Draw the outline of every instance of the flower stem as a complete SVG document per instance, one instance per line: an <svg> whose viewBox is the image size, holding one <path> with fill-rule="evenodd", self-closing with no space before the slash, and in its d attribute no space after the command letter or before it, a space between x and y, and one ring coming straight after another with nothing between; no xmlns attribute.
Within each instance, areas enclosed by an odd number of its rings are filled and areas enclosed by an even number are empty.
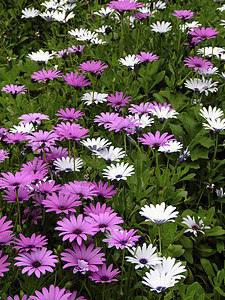
<svg viewBox="0 0 225 300"><path fill-rule="evenodd" d="M121 277L120 292L120 296L123 296L123 288L122 290L123 284L123 279L124 267L125 253L125 247L123 250L122 263L121 270L122 268Z"/></svg>
<svg viewBox="0 0 225 300"><path fill-rule="evenodd" d="M46 154L45 150L44 145L42 146L43 152L44 157L48 172L51 178L51 174L47 160Z"/></svg>
<svg viewBox="0 0 225 300"><path fill-rule="evenodd" d="M159 250L160 256L162 253L162 246L161 231L161 227L162 226L158 225L158 231L159 245Z"/></svg>

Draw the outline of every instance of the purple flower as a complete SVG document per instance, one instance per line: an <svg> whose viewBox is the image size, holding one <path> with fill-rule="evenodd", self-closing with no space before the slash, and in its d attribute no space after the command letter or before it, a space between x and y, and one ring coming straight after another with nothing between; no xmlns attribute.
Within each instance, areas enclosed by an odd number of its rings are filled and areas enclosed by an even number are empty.
<svg viewBox="0 0 225 300"><path fill-rule="evenodd" d="M97 194L95 187L95 185L90 182L84 181L75 181L73 182L69 182L68 184L64 184L64 185L62 188L62 192L68 192L72 194L78 195L80 199L82 198L86 199L90 199L93 200L93 197L91 196L96 196Z"/></svg>
<svg viewBox="0 0 225 300"><path fill-rule="evenodd" d="M139 105L131 104L131 107L133 108L129 108L129 111L132 113L137 114L135 113L140 114L144 114L148 115L149 114L151 109L153 106L153 104L148 102L144 103L142 103Z"/></svg>
<svg viewBox="0 0 225 300"><path fill-rule="evenodd" d="M27 187L21 187L17 188L17 192L16 192L15 188L11 187L7 187L9 188L4 190L5 194L2 195L3 199L7 201L7 203L13 203L17 202L17 194L18 194L19 203L23 203L23 202L28 200L34 196L33 192Z"/></svg>
<svg viewBox="0 0 225 300"><path fill-rule="evenodd" d="M92 236L97 232L95 224L91 224L86 221L86 217L84 219L82 214L79 214L76 219L75 215L71 215L69 218L65 218L61 221L56 222L59 226L54 229L57 230L62 231L59 235L59 236L64 235L63 240L64 241L68 239L69 239L69 242L73 242L76 238L76 241L79 246L82 244L83 240L87 241L87 234L88 234Z"/></svg>
<svg viewBox="0 0 225 300"><path fill-rule="evenodd" d="M6 151L7 150L0 149L0 163L3 162L6 158L10 158L9 157L8 155L11 154Z"/></svg>
<svg viewBox="0 0 225 300"><path fill-rule="evenodd" d="M146 13L138 12L139 13L134 13L133 16L135 19L141 19L139 20L147 18L151 16L150 13Z"/></svg>
<svg viewBox="0 0 225 300"><path fill-rule="evenodd" d="M180 19L186 20L190 19L194 17L194 12L191 12L191 10L176 10L174 11L176 12L171 15L175 16Z"/></svg>
<svg viewBox="0 0 225 300"><path fill-rule="evenodd" d="M87 80L89 79L85 79L85 76L80 75L79 76L77 71L75 74L72 71L69 75L69 73L66 73L68 74L61 76L65 79L66 83L72 86L76 87L80 87L90 85L91 83L91 82Z"/></svg>
<svg viewBox="0 0 225 300"><path fill-rule="evenodd" d="M58 119L66 120L67 121L71 122L76 121L80 119L84 119L81 117L85 114L79 110L77 111L76 112L74 108L71 109L67 108L65 110L61 109L54 115L59 116Z"/></svg>
<svg viewBox="0 0 225 300"><path fill-rule="evenodd" d="M0 234L4 233L4 234L8 233L7 234L9 233L10 234L13 232L10 230L8 230L14 226L10 224L13 222L10 220L5 222L5 221L7 217L6 216L2 216L4 217L0 218Z"/></svg>
<svg viewBox="0 0 225 300"><path fill-rule="evenodd" d="M34 251L38 249L39 248L41 248L47 244L47 240L45 236L37 235L37 237L35 233L33 233L31 237L26 237L22 234L19 234L19 239L15 239L14 244L18 245L13 247L13 248L18 250L19 252L30 251L30 250Z"/></svg>
<svg viewBox="0 0 225 300"><path fill-rule="evenodd" d="M15 257L15 258L18 262L14 263L17 267L24 266L23 271L22 269L22 274L28 272L28 276L30 276L33 272L39 279L41 274L41 273L45 275L46 271L53 272L52 266L53 267L55 267L55 263L59 262L58 261L56 255L52 255L52 251L44 247L40 248L42 249L38 249L29 253L19 253L19 256Z"/></svg>
<svg viewBox="0 0 225 300"><path fill-rule="evenodd" d="M72 124L69 122L66 123L62 122L61 124L57 124L56 128L55 126L55 131L58 135L60 140L64 139L65 138L70 140L74 140L78 142L79 142L81 138L84 138L89 136L89 135L85 133L89 132L89 130L81 127L79 124L72 123Z"/></svg>
<svg viewBox="0 0 225 300"><path fill-rule="evenodd" d="M3 272L6 272L10 270L7 268L10 264L10 263L5 262L8 257L8 255L6 255L2 256L2 250L0 250L0 276L2 277L4 276Z"/></svg>
<svg viewBox="0 0 225 300"><path fill-rule="evenodd" d="M58 286L54 287L54 285L51 285L49 288L49 290L45 287L42 288L42 293L38 291L35 291L36 296L30 296L30 299L33 300L69 300L71 295L73 295L69 292L68 291L67 293L65 288L61 289Z"/></svg>
<svg viewBox="0 0 225 300"><path fill-rule="evenodd" d="M144 52L140 52L141 55L136 55L137 58L142 62L147 61L151 62L156 60L160 57L159 56L152 54L154 53Z"/></svg>
<svg viewBox="0 0 225 300"><path fill-rule="evenodd" d="M172 138L174 136L172 135L168 135L168 133L167 132L163 134L160 137L160 132L158 131L156 131L155 137L152 133L148 132L147 134L143 134L144 138L137 138L145 145L149 145L150 147L154 147L167 146L169 141L172 141L176 139Z"/></svg>
<svg viewBox="0 0 225 300"><path fill-rule="evenodd" d="M28 161L27 163L22 165L21 170L22 172L26 172L28 173L33 172L35 173L39 171L40 172L48 174L47 173L47 167L44 161L38 157L35 157L32 161Z"/></svg>
<svg viewBox="0 0 225 300"><path fill-rule="evenodd" d="M4 177L2 178L0 178L0 189L11 187L14 189L21 187L24 187L31 183L31 178L32 178L29 174L25 174L20 172L16 172L14 176L11 172L6 172L8 173L2 173L0 174Z"/></svg>
<svg viewBox="0 0 225 300"><path fill-rule="evenodd" d="M199 39L202 40L211 39L209 38L214 38L217 36L215 35L219 33L219 31L216 31L216 29L202 27L203 28L194 28L190 31L189 32L190 35L194 36Z"/></svg>
<svg viewBox="0 0 225 300"><path fill-rule="evenodd" d="M131 101L130 97L125 97L125 93L124 95L123 92L116 92L115 97L112 93L110 96L107 96L107 101L111 103L106 104L108 105L111 105L113 107L115 106L118 110L121 107L125 106L129 101Z"/></svg>
<svg viewBox="0 0 225 300"><path fill-rule="evenodd" d="M62 77L62 74L59 72L61 71L53 70L54 71L50 70L47 71L43 69L37 72L34 72L35 75L31 75L31 78L35 80L36 81L40 82L44 81L49 82L49 81L54 79L55 78Z"/></svg>
<svg viewBox="0 0 225 300"><path fill-rule="evenodd" d="M63 213L67 214L70 212L75 213L76 211L77 210L73 207L81 205L82 203L83 202L79 201L78 202L79 196L72 194L60 192L58 196L56 193L52 193L52 195L47 195L47 196L46 200L43 200L42 204L47 208L46 212L48 212L55 211L57 215L58 214Z"/></svg>
<svg viewBox="0 0 225 300"><path fill-rule="evenodd" d="M125 117L127 118L121 117L116 117L118 118L110 123L108 129L110 131L115 130L115 132L122 131L126 131L127 135L134 134L136 131L136 126L141 125L143 125L138 121L140 120L135 119L135 117L131 116L133 117Z"/></svg>
<svg viewBox="0 0 225 300"><path fill-rule="evenodd" d="M68 53L75 53L79 55L82 53L85 46L86 45L77 45L79 46L72 45L72 46L68 48Z"/></svg>
<svg viewBox="0 0 225 300"><path fill-rule="evenodd" d="M74 274L78 272L82 274L84 274L89 271L94 272L98 271L98 266L96 265L102 265L105 260L106 259L102 257L106 254L102 253L99 253L101 249L100 247L93 249L94 248L94 244L90 244L86 250L86 248L84 244L83 243L80 247L75 243L72 244L74 251L70 249L65 250L69 253L63 252L62 255L62 260L67 262L67 264L65 264L63 268L74 267L73 272Z"/></svg>
<svg viewBox="0 0 225 300"><path fill-rule="evenodd" d="M67 148L57 147L59 148L55 147L52 147L51 145L50 150L51 152L46 153L47 160L53 161L57 159L62 159L64 157L68 157L69 155L67 151Z"/></svg>
<svg viewBox="0 0 225 300"><path fill-rule="evenodd" d="M101 180L100 179L98 186L97 183L94 181L93 183L95 186L98 198L99 197L110 198L117 193L117 190L113 190L114 186L115 185L112 185L108 187L108 183L105 183L104 186Z"/></svg>
<svg viewBox="0 0 225 300"><path fill-rule="evenodd" d="M1 232L3 233L0 233L0 246L9 245L13 242L12 240L15 236L16 235L9 233L5 232Z"/></svg>
<svg viewBox="0 0 225 300"><path fill-rule="evenodd" d="M201 70L199 71L208 70L208 69L210 66L213 66L213 64L207 60L205 59L200 58L202 57L198 58L196 55L193 59L193 57L186 58L184 61L185 63L186 61L185 66L192 67L194 67L195 71Z"/></svg>
<svg viewBox="0 0 225 300"><path fill-rule="evenodd" d="M118 113L111 113L105 112L107 113L101 113L100 115L96 115L94 121L94 122L99 123L98 126L103 125L104 125L105 129L109 128L111 123L116 120L119 115Z"/></svg>
<svg viewBox="0 0 225 300"><path fill-rule="evenodd" d="M20 93L23 94L25 94L26 90L27 92L27 87L26 89L25 85L19 86L11 84L12 85L7 85L4 87L3 87L1 91L5 91L6 93L10 93L15 96Z"/></svg>
<svg viewBox="0 0 225 300"><path fill-rule="evenodd" d="M111 1L107 6L112 9L114 9L120 12L128 11L132 10L136 10L138 7L142 7L144 6L141 2L137 2L130 0L122 0L120 1Z"/></svg>
<svg viewBox="0 0 225 300"><path fill-rule="evenodd" d="M97 231L105 232L106 230L111 231L116 230L120 230L122 229L121 226L116 225L124 222L122 218L117 216L117 213L107 212L103 212L105 213L96 214L90 213L89 216L91 216L87 218L87 222L96 228Z"/></svg>
<svg viewBox="0 0 225 300"><path fill-rule="evenodd" d="M101 65L101 61L88 61L83 63L79 66L78 70L80 70L84 73L88 73L95 74L97 73L99 76L103 71L104 69L108 67L108 65L102 64Z"/></svg>
<svg viewBox="0 0 225 300"><path fill-rule="evenodd" d="M7 133L7 136L2 140L10 144L16 144L27 140L27 134L22 132L15 132L14 134L12 133Z"/></svg>
<svg viewBox="0 0 225 300"><path fill-rule="evenodd" d="M19 124L21 123L25 125L28 123L38 123L36 124L41 125L41 120L45 119L48 120L49 120L49 116L45 115L46 114L36 113L30 113L28 114L24 114L17 119L19 119L24 120L19 123Z"/></svg>
<svg viewBox="0 0 225 300"><path fill-rule="evenodd" d="M43 152L43 147L47 152L50 151L50 147L55 146L55 142L58 138L57 134L55 132L51 131L44 131L40 130L37 132L35 132L28 135L28 141L29 139L28 145L31 146L33 151L36 150L38 150L38 152Z"/></svg>
<svg viewBox="0 0 225 300"><path fill-rule="evenodd" d="M7 296L7 300L28 300L30 299L27 299L27 295L23 295L21 299L20 296L16 295L13 297L13 298L9 296L8 298Z"/></svg>
<svg viewBox="0 0 225 300"><path fill-rule="evenodd" d="M126 230L116 230L108 234L106 239L102 241L108 242L107 243L110 248L114 246L118 249L123 249L127 246L131 246L135 245L135 242L138 241L138 240L140 236L138 235L133 235L138 231L136 230L132 229L128 231Z"/></svg>
<svg viewBox="0 0 225 300"><path fill-rule="evenodd" d="M99 267L98 271L91 273L89 277L92 280L96 282L107 283L109 283L113 281L117 281L119 280L112 278L121 272L119 270L118 268L113 270L112 271L113 264L110 264L108 268L107 269L105 262L102 266L102 267L103 268Z"/></svg>
<svg viewBox="0 0 225 300"><path fill-rule="evenodd" d="M55 57L57 58L61 58L65 59L69 53L67 50L68 49L63 49L65 50L61 50L57 52L59 54Z"/></svg>
<svg viewBox="0 0 225 300"><path fill-rule="evenodd" d="M39 182L36 186L32 186L36 191L40 193L45 195L46 197L49 194L53 194L51 193L61 190L61 186L60 184L56 185L55 186L55 181L53 180L49 180L51 181L45 181L45 182L43 181Z"/></svg>

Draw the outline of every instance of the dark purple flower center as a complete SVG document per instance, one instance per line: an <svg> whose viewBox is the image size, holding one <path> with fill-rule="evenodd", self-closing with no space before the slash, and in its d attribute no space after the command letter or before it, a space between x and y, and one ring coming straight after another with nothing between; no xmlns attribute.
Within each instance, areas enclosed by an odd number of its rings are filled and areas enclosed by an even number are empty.
<svg viewBox="0 0 225 300"><path fill-rule="evenodd" d="M40 261L36 261L32 263L32 266L36 268L40 267L41 266L41 262Z"/></svg>
<svg viewBox="0 0 225 300"><path fill-rule="evenodd" d="M127 241L124 240L120 242L122 246L123 245L126 245Z"/></svg>
<svg viewBox="0 0 225 300"><path fill-rule="evenodd" d="M19 186L21 184L19 182L15 182L11 185L14 186Z"/></svg>
<svg viewBox="0 0 225 300"><path fill-rule="evenodd" d="M199 228L199 226L197 225L193 225L192 228L192 230L198 230Z"/></svg>
<svg viewBox="0 0 225 300"><path fill-rule="evenodd" d="M105 275L101 277L101 280L104 281L108 281L109 279L109 277Z"/></svg>
<svg viewBox="0 0 225 300"><path fill-rule="evenodd" d="M67 207L62 205L63 206L59 206L58 209L63 210L67 209Z"/></svg>
<svg viewBox="0 0 225 300"><path fill-rule="evenodd" d="M147 264L148 262L148 260L144 258L143 258L138 261L142 264Z"/></svg>
<svg viewBox="0 0 225 300"><path fill-rule="evenodd" d="M163 291L164 288L161 286L159 286L155 288L157 289L155 290L159 291Z"/></svg>
<svg viewBox="0 0 225 300"><path fill-rule="evenodd" d="M201 67L201 64L196 64L196 67Z"/></svg>
<svg viewBox="0 0 225 300"><path fill-rule="evenodd" d="M100 223L99 228L106 228L108 226L105 224L101 224Z"/></svg>
<svg viewBox="0 0 225 300"><path fill-rule="evenodd" d="M122 175L119 174L114 177L118 178L122 178Z"/></svg>
<svg viewBox="0 0 225 300"><path fill-rule="evenodd" d="M81 234L82 231L78 228L74 230L73 233L78 235Z"/></svg>
<svg viewBox="0 0 225 300"><path fill-rule="evenodd" d="M82 198L84 195L81 193L76 194Z"/></svg>

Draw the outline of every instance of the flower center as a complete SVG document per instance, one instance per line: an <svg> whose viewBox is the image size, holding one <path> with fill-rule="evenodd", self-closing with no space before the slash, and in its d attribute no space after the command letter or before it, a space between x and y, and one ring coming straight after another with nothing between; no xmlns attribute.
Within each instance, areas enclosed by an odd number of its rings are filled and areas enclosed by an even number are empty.
<svg viewBox="0 0 225 300"><path fill-rule="evenodd" d="M199 226L197 225L193 225L192 228L192 230L198 230L199 228Z"/></svg>
<svg viewBox="0 0 225 300"><path fill-rule="evenodd" d="M78 235L81 234L82 231L78 228L76 229L74 229L73 233Z"/></svg>
<svg viewBox="0 0 225 300"><path fill-rule="evenodd" d="M196 67L201 67L201 64L196 64Z"/></svg>
<svg viewBox="0 0 225 300"><path fill-rule="evenodd" d="M124 240L120 242L122 246L123 245L126 245L127 241Z"/></svg>
<svg viewBox="0 0 225 300"><path fill-rule="evenodd" d="M36 261L32 263L32 266L36 268L40 267L41 266L41 262L40 261Z"/></svg>
<svg viewBox="0 0 225 300"><path fill-rule="evenodd" d="M101 280L104 281L108 281L109 279L109 277L105 275L101 277Z"/></svg>
<svg viewBox="0 0 225 300"><path fill-rule="evenodd" d="M65 168L65 172L71 172L72 170L72 168Z"/></svg>
<svg viewBox="0 0 225 300"><path fill-rule="evenodd" d="M123 175L119 174L114 177L118 178L122 178L122 176Z"/></svg>
<svg viewBox="0 0 225 300"><path fill-rule="evenodd" d="M142 264L147 264L148 262L148 260L144 258L143 258L138 261Z"/></svg>
<svg viewBox="0 0 225 300"><path fill-rule="evenodd" d="M100 224L99 227L100 228L104 228L108 226L104 224Z"/></svg>
<svg viewBox="0 0 225 300"><path fill-rule="evenodd" d="M67 207L62 205L63 206L59 206L58 209L63 210L67 209Z"/></svg>
<svg viewBox="0 0 225 300"><path fill-rule="evenodd" d="M165 288L161 286L157 286L159 287L156 287L156 290L162 292L164 289Z"/></svg>

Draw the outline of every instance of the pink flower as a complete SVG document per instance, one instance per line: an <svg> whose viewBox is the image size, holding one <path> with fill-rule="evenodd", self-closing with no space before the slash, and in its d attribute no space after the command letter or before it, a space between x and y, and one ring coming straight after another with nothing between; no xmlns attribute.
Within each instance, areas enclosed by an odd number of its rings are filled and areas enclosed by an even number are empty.
<svg viewBox="0 0 225 300"><path fill-rule="evenodd" d="M49 82L49 81L59 77L62 77L62 74L59 72L61 71L53 70L54 71L50 70L47 71L43 69L37 72L34 72L35 75L31 75L31 78L36 81L40 82L44 81Z"/></svg>
<svg viewBox="0 0 225 300"><path fill-rule="evenodd" d="M73 45L72 46L68 48L68 53L75 53L79 55L82 53L85 46L86 45L76 45L78 46Z"/></svg>
<svg viewBox="0 0 225 300"><path fill-rule="evenodd" d="M10 158L9 157L8 155L11 154L6 151L7 150L0 149L0 163L3 162L6 158Z"/></svg>
<svg viewBox="0 0 225 300"><path fill-rule="evenodd" d="M99 197L108 198L113 198L111 197L117 193L117 190L112 190L114 187L114 185L112 185L108 187L108 183L105 183L104 186L102 182L100 179L98 186L97 183L94 181L93 183L95 186L98 198Z"/></svg>
<svg viewBox="0 0 225 300"><path fill-rule="evenodd" d="M76 181L72 182L67 183L69 184L64 184L63 189L62 187L62 192L65 192L77 195L78 195L80 200L82 198L86 199L90 199L93 200L93 197L91 196L96 196L97 194L97 192L95 188L95 185L90 182L84 181Z"/></svg>
<svg viewBox="0 0 225 300"><path fill-rule="evenodd" d="M34 251L38 249L39 248L41 248L47 244L47 240L45 236L37 235L37 237L35 233L33 233L31 237L25 237L23 234L19 234L20 239L15 239L14 244L18 245L13 247L13 248L18 250L19 252L30 251L30 250Z"/></svg>
<svg viewBox="0 0 225 300"><path fill-rule="evenodd" d="M63 49L65 50L61 50L57 52L59 54L55 57L57 58L61 58L65 59L69 53L67 50L68 49Z"/></svg>
<svg viewBox="0 0 225 300"><path fill-rule="evenodd" d="M116 230L108 234L107 238L104 240L103 241L107 242L109 247L110 248L114 246L118 249L123 249L127 246L131 246L135 245L135 242L138 241L138 240L140 236L138 235L133 235L138 231L136 230L132 229L128 231L126 230Z"/></svg>
<svg viewBox="0 0 225 300"><path fill-rule="evenodd" d="M168 133L167 132L163 134L160 137L160 132L158 131L156 131L155 137L152 133L148 132L147 134L143 134L144 138L137 138L145 145L149 145L151 147L157 147L170 145L167 143L170 141L172 141L176 139L172 138L174 136L172 135L168 135Z"/></svg>
<svg viewBox="0 0 225 300"><path fill-rule="evenodd" d="M73 243L72 245L74 250L75 251L68 249L65 250L69 253L63 252L62 255L62 260L67 262L67 264L65 264L63 268L74 267L73 272L74 274L78 272L82 274L84 274L89 271L94 272L98 271L98 266L96 265L102 265L105 260L106 259L102 257L106 254L102 253L99 253L101 249L100 247L93 249L94 248L94 244L90 244L86 250L86 248L84 244L83 244L79 247L77 244Z"/></svg>
<svg viewBox="0 0 225 300"><path fill-rule="evenodd" d="M136 55L137 58L142 62L147 61L151 62L156 60L160 57L159 56L152 54L154 53L144 52L140 52L141 55Z"/></svg>
<svg viewBox="0 0 225 300"><path fill-rule="evenodd" d="M140 121L134 118L136 117L125 117L127 118L121 117L116 117L118 118L110 123L112 124L109 124L108 129L110 131L115 130L115 132L122 131L126 131L127 136L128 135L133 134L136 132L136 126L141 125L143 125L139 122Z"/></svg>
<svg viewBox="0 0 225 300"><path fill-rule="evenodd" d="M6 272L10 270L7 268L10 264L10 263L5 262L8 257L8 255L6 255L2 256L2 250L0 250L0 276L2 277L4 276L3 272Z"/></svg>
<svg viewBox="0 0 225 300"><path fill-rule="evenodd" d="M7 133L7 136L2 140L10 144L16 144L27 140L27 134L25 133L19 132L15 132L15 134L11 133Z"/></svg>
<svg viewBox="0 0 225 300"><path fill-rule="evenodd" d="M28 145L31 146L33 151L36 150L40 151L38 152L43 152L43 147L47 152L50 151L50 147L55 145L55 142L58 138L57 134L52 131L44 131L40 130L37 132L35 132L28 135L28 141L29 139Z"/></svg>
<svg viewBox="0 0 225 300"><path fill-rule="evenodd" d="M65 218L61 221L56 222L59 226L54 229L57 230L62 231L59 235L59 236L64 235L63 240L64 241L68 239L69 239L69 242L73 242L75 239L79 246L82 244L83 240L87 241L87 234L93 236L96 232L96 226L93 224L88 223L81 213L79 214L76 219L75 215L71 215L69 218Z"/></svg>
<svg viewBox="0 0 225 300"><path fill-rule="evenodd" d="M103 125L104 125L105 129L109 128L111 123L116 120L119 115L118 113L111 113L105 112L107 113L101 113L100 115L96 115L94 121L94 122L99 123L98 126Z"/></svg>
<svg viewBox="0 0 225 300"><path fill-rule="evenodd" d="M99 267L98 271L91 273L89 277L92 280L96 282L107 283L109 283L113 281L117 281L119 280L112 278L121 272L117 269L119 268L112 270L113 264L110 264L108 268L107 269L105 262L102 266L102 268Z"/></svg>
<svg viewBox="0 0 225 300"><path fill-rule="evenodd" d="M13 297L9 296L8 295L7 300L28 300L31 298L27 299L28 296L27 295L23 295L22 298L20 296L16 295L12 298Z"/></svg>
<svg viewBox="0 0 225 300"><path fill-rule="evenodd" d="M2 195L3 199L7 201L7 203L13 203L17 202L17 195L15 194L19 193L18 194L19 203L23 203L23 202L28 200L34 196L33 192L27 187L21 187L17 188L17 193L16 190L12 187L7 187L9 188L4 190L5 194Z"/></svg>
<svg viewBox="0 0 225 300"><path fill-rule="evenodd" d="M139 20L147 18L151 16L150 13L146 13L138 12L139 13L134 13L133 16L135 19L141 19Z"/></svg>
<svg viewBox="0 0 225 300"><path fill-rule="evenodd" d="M77 111L76 112L74 108L71 109L67 108L65 110L61 109L54 115L59 116L58 119L60 119L65 120L70 122L77 121L79 119L84 119L81 117L85 114L79 110Z"/></svg>
<svg viewBox="0 0 225 300"><path fill-rule="evenodd" d="M118 10L120 12L128 11L132 10L136 10L138 7L142 7L144 6L141 2L137 2L130 0L122 0L120 1L111 1L107 6L112 9Z"/></svg>
<svg viewBox="0 0 225 300"><path fill-rule="evenodd" d="M22 172L26 172L28 173L32 172L36 173L37 171L41 172L40 171L47 174L47 167L45 163L42 159L39 158L41 157L35 157L32 161L28 161L27 163L22 165L21 170Z"/></svg>
<svg viewBox="0 0 225 300"><path fill-rule="evenodd" d="M105 212L104 212L97 215L92 213L89 214L90 217L87 218L87 222L91 224L93 226L95 226L97 232L98 231L105 232L105 230L112 231L115 229L117 230L121 230L122 229L121 226L116 225L124 222L122 218L117 216L117 213Z"/></svg>
<svg viewBox="0 0 225 300"><path fill-rule="evenodd" d="M194 12L191 12L191 10L176 10L174 11L176 12L171 15L175 16L180 19L186 20L190 19L194 17Z"/></svg>
<svg viewBox="0 0 225 300"><path fill-rule="evenodd" d="M12 85L7 85L4 87L3 87L1 91L6 91L4 92L9 93L15 96L20 93L23 94L25 94L26 90L27 92L27 87L26 89L25 85L19 86L11 84Z"/></svg>
<svg viewBox="0 0 225 300"><path fill-rule="evenodd" d="M146 102L147 103L142 103L139 105L131 104L131 108L129 108L129 111L132 113L137 114L135 113L140 114L144 114L148 115L153 105L152 103Z"/></svg>
<svg viewBox="0 0 225 300"><path fill-rule="evenodd" d="M63 122L60 124L56 124L58 125L54 128L56 133L58 134L60 140L64 139L64 138L77 141L78 143L82 137L83 138L90 136L89 135L85 133L89 132L89 130L81 127L79 124L72 123L72 124L69 122L65 123Z"/></svg>
<svg viewBox="0 0 225 300"><path fill-rule="evenodd" d="M61 289L58 286L54 287L54 285L51 285L49 288L49 290L45 287L42 288L42 293L38 291L35 291L36 296L30 296L30 298L28 299L35 300L69 300L72 293L68 292L65 288Z"/></svg>
<svg viewBox="0 0 225 300"><path fill-rule="evenodd" d="M99 76L103 71L104 69L108 67L108 65L102 64L101 65L101 61L88 61L83 63L79 66L78 70L80 70L84 73L89 73L93 74L97 73Z"/></svg>
<svg viewBox="0 0 225 300"><path fill-rule="evenodd" d="M41 274L41 273L45 275L46 271L53 272L52 266L53 267L55 267L55 263L59 262L58 261L56 255L52 255L52 251L44 247L40 248L42 249L38 249L29 253L19 253L19 256L15 257L15 258L18 262L15 263L16 267L25 266L22 271L22 275L23 274L27 272L29 277L33 272L39 279Z"/></svg>
<svg viewBox="0 0 225 300"><path fill-rule="evenodd" d="M32 189L33 187L37 192L45 195L46 196L53 193L54 192L61 190L61 185L59 184L55 185L55 180L52 180L48 181L42 181L35 185L32 185Z"/></svg>
<svg viewBox="0 0 225 300"><path fill-rule="evenodd" d="M219 33L219 31L216 31L216 29L202 27L203 28L194 28L190 31L189 32L190 35L194 36L199 39L204 40L212 38L214 38L217 36L215 35Z"/></svg>
<svg viewBox="0 0 225 300"><path fill-rule="evenodd" d="M200 58L202 57L198 58L196 55L193 59L193 57L186 58L184 61L185 63L186 61L185 66L192 67L194 67L195 71L199 70L202 71L205 69L205 71L206 69L207 71L210 66L213 66L213 64L207 60L205 59Z"/></svg>
<svg viewBox="0 0 225 300"><path fill-rule="evenodd" d="M90 204L89 203L90 207L85 206L84 208L84 212L85 214L90 216L92 214L98 215L106 212L111 213L115 211L110 207L106 207L106 204L105 203L101 206L100 202L97 202L96 207L91 203Z"/></svg>
<svg viewBox="0 0 225 300"><path fill-rule="evenodd" d="M91 82L87 80L89 79L85 79L85 76L80 75L79 76L77 71L75 74L72 71L69 75L69 73L66 73L68 74L61 76L65 79L66 83L72 86L76 87L80 87L90 85L91 83Z"/></svg>
<svg viewBox="0 0 225 300"><path fill-rule="evenodd" d="M45 119L48 120L49 120L49 116L45 115L46 114L36 113L30 113L28 114L24 114L17 119L19 119L24 120L19 123L19 124L23 123L24 125L28 123L38 123L36 124L41 125L41 120Z"/></svg>
<svg viewBox="0 0 225 300"><path fill-rule="evenodd" d="M106 105L111 105L112 107L116 107L117 109L124 106L130 101L131 101L130 97L125 97L125 93L124 95L123 92L116 92L115 96L112 94L106 98L109 103Z"/></svg>
<svg viewBox="0 0 225 300"><path fill-rule="evenodd" d="M10 220L5 222L5 221L7 217L6 216L2 216L4 217L0 218L0 231L1 235L2 233L6 234L7 233L11 234L13 232L10 230L8 230L14 226L10 224L13 222Z"/></svg>
<svg viewBox="0 0 225 300"><path fill-rule="evenodd" d="M21 187L24 187L30 184L32 177L31 178L30 174L24 174L20 172L16 172L14 176L11 172L6 172L8 173L1 173L1 174L3 177L4 178L0 178L0 189L11 187L14 189Z"/></svg>

